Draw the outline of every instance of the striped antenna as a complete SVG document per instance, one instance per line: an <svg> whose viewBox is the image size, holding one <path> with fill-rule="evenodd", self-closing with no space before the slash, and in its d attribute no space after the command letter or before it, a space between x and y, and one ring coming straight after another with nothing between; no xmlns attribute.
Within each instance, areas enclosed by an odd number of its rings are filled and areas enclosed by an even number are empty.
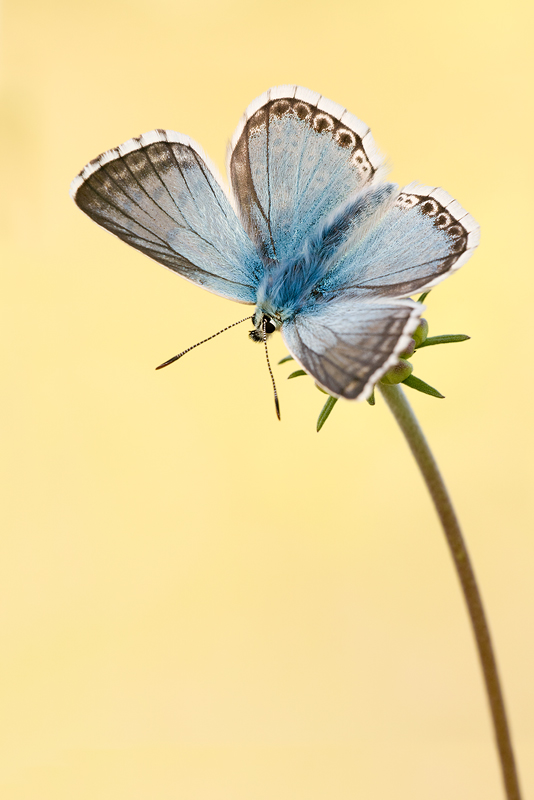
<svg viewBox="0 0 534 800"><path fill-rule="evenodd" d="M247 320L253 319L253 316L248 316L222 329L216 333L212 335L190 347L178 354L156 367L156 371L171 364L179 359L187 353L204 343L214 338L222 333Z"/></svg>
<svg viewBox="0 0 534 800"><path fill-rule="evenodd" d="M263 338L264 344L267 363L272 383L274 394L275 407L278 420L281 420L279 401L273 373L271 367L268 354L267 343L267 338L266 327L268 319L264 316L262 324Z"/></svg>

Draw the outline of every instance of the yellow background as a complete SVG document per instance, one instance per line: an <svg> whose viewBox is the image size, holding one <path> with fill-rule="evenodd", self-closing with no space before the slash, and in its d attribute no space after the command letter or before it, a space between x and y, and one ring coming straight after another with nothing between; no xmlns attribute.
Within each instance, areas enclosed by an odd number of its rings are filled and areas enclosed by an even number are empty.
<svg viewBox="0 0 534 800"><path fill-rule="evenodd" d="M459 274L432 292L427 313L432 333L469 333L472 341L417 353L414 372L447 395L443 402L408 391L455 499L486 602L507 697L526 798L534 796L534 569L532 455L532 302L532 5L528 2L251 2L10 0L4 8L2 99L2 473L0 719L0 795L11 800L308 800L362 798L408 800L498 800L502 791L478 663L457 582L435 516L405 444L385 406L340 403L319 436L313 428L324 399L307 379L286 382L289 366L276 367L283 421L277 423L264 356L239 326L163 372L154 372L157 363L239 318L244 308L202 291L97 228L68 199L69 182L89 159L154 126L172 128L196 138L223 170L226 143L249 101L273 84L298 83L323 93L367 122L393 165L392 179L444 186L482 223L482 246ZM285 353L280 337L273 337L273 362Z"/></svg>

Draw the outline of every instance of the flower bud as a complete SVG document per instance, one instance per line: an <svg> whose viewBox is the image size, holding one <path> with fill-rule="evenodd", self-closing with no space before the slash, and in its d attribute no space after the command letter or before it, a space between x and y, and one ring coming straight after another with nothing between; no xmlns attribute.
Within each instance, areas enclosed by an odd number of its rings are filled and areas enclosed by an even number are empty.
<svg viewBox="0 0 534 800"><path fill-rule="evenodd" d="M398 364L393 367L381 378L381 382L385 384L396 384L400 383L410 376L413 370L413 365L409 362L403 359L401 359Z"/></svg>
<svg viewBox="0 0 534 800"><path fill-rule="evenodd" d="M401 353L400 354L400 358L405 359L410 358L413 354L415 350L416 344L414 339L412 338L409 343L405 350Z"/></svg>
<svg viewBox="0 0 534 800"><path fill-rule="evenodd" d="M428 335L429 328L427 320L421 317L420 322L418 327L412 335L415 342L415 347L417 348L427 339Z"/></svg>

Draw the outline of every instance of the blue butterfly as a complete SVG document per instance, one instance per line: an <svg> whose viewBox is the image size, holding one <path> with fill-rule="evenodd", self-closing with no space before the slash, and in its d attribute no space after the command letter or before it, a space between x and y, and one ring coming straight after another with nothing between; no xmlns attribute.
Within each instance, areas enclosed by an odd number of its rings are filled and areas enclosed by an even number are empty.
<svg viewBox="0 0 534 800"><path fill-rule="evenodd" d="M72 182L71 195L79 207L101 226L160 263L214 293L245 304L254 304L252 340L266 342L268 336L279 329L290 353L328 394L360 401L370 396L376 382L397 362L418 325L424 306L406 298L434 286L465 263L479 242L479 225L445 190L413 183L401 189L385 180L385 169L368 127L341 106L297 85L272 88L249 105L230 142L227 164L232 189L229 193L202 148L187 136L160 128L128 141L91 161Z"/></svg>

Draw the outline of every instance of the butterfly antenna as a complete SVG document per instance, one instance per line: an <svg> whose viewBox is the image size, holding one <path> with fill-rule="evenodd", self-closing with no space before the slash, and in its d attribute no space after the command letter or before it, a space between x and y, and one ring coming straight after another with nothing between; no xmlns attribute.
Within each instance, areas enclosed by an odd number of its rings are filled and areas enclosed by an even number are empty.
<svg viewBox="0 0 534 800"><path fill-rule="evenodd" d="M266 358L269 371L272 383L274 394L275 407L278 420L281 420L280 409L277 391L273 373L271 367L268 354L267 343L267 335L266 330L267 320L264 318L262 326L264 346L265 348Z"/></svg>
<svg viewBox="0 0 534 800"><path fill-rule="evenodd" d="M178 354L156 367L156 371L171 364L179 359L187 353L204 343L214 338L224 332L245 321L253 318L253 316L248 316L222 329L216 333L212 335L190 347Z"/></svg>

